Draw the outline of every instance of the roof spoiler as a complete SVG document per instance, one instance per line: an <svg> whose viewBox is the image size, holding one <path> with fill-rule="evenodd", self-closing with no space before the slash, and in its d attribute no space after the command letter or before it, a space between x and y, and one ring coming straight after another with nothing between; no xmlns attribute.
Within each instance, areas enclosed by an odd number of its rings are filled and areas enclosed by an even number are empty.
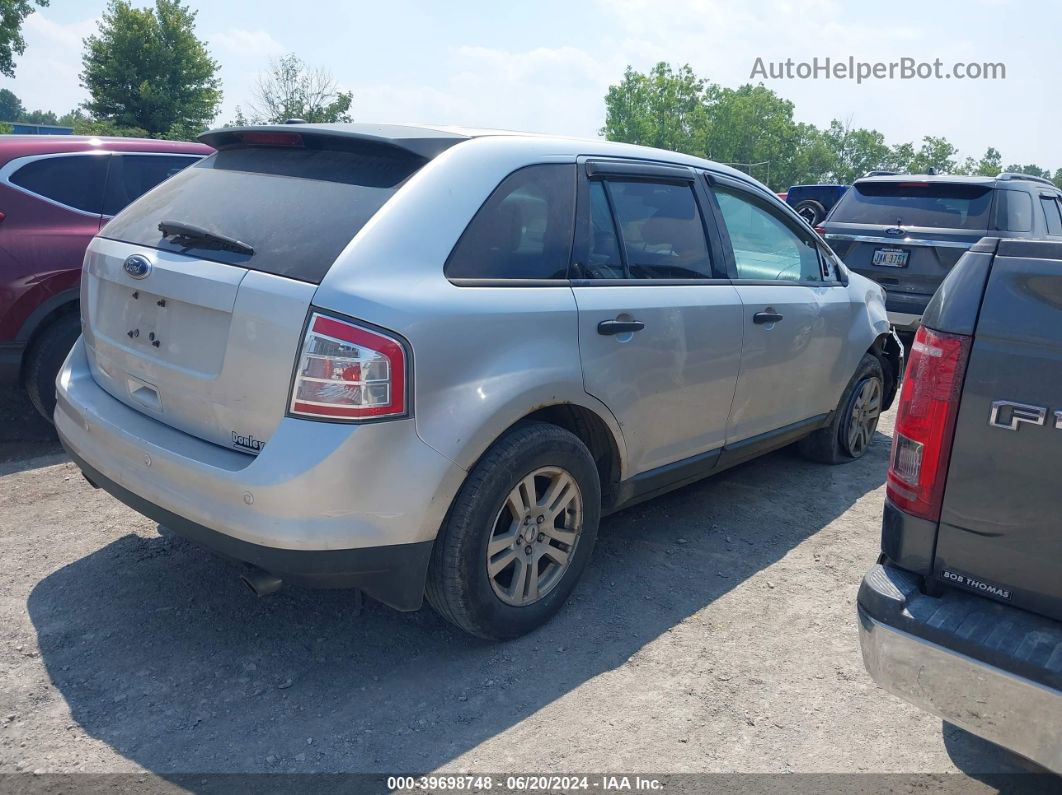
<svg viewBox="0 0 1062 795"><path fill-rule="evenodd" d="M386 147L429 160L461 141L467 140L467 136L431 128L396 125L349 124L316 124L289 123L212 129L198 136L199 141L219 150L244 146L263 146L353 149L360 143Z"/></svg>

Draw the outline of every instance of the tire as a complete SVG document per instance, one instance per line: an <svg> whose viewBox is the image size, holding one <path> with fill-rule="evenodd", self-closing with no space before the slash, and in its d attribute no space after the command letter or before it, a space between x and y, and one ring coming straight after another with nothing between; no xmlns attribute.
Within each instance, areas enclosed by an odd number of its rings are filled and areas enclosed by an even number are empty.
<svg viewBox="0 0 1062 795"><path fill-rule="evenodd" d="M76 312L59 317L38 334L27 353L24 374L24 385L32 404L47 421L51 423L56 401L55 382L59 371L67 355L81 333L80 317Z"/></svg>
<svg viewBox="0 0 1062 795"><path fill-rule="evenodd" d="M884 392L884 374L880 359L868 353L864 354L855 373L843 393L829 425L814 432L798 443L800 452L811 460L832 465L849 462L861 458L869 447L879 419ZM857 423L863 429L857 436L852 433Z"/></svg>
<svg viewBox="0 0 1062 795"><path fill-rule="evenodd" d="M598 470L588 449L575 435L554 425L535 422L515 428L496 442L475 465L458 493L432 552L426 584L426 599L441 616L463 630L481 638L498 640L518 637L546 623L566 601L591 556L600 518L601 502ZM570 502L563 502L557 516L538 524L539 511L549 488L556 486L562 499L571 493L573 484L578 493ZM513 497L534 473L535 507L520 520L512 506L521 499ZM542 593L532 600L531 576ZM488 575L488 561L502 567ZM574 542L565 544L551 536L550 532ZM518 582L518 575L526 571L527 577ZM521 500L524 507L530 506L531 500ZM488 560L488 544L494 552ZM555 562L563 556L565 564Z"/></svg>
<svg viewBox="0 0 1062 795"><path fill-rule="evenodd" d="M813 227L821 223L827 214L825 207L818 201L811 199L807 199L797 203L794 207L794 211L808 222Z"/></svg>

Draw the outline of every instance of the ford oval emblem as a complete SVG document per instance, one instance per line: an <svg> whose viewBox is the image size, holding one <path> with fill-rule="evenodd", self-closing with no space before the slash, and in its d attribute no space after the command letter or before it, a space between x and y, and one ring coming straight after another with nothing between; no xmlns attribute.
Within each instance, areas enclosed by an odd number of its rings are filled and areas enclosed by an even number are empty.
<svg viewBox="0 0 1062 795"><path fill-rule="evenodd" d="M151 262L144 255L135 254L130 256L124 261L123 268L126 273L132 278L137 279L144 279L150 274L152 267Z"/></svg>

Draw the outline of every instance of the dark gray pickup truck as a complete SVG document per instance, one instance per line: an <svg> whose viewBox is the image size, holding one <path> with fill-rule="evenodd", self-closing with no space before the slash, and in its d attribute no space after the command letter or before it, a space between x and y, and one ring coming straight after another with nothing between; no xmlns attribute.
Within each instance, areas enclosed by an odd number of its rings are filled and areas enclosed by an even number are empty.
<svg viewBox="0 0 1062 795"><path fill-rule="evenodd" d="M963 255L928 305L913 345L899 403L886 491L881 558L864 579L858 594L858 618L864 662L872 677L886 689L948 721L1026 757L1056 773L1062 773L1062 242L984 238Z"/></svg>

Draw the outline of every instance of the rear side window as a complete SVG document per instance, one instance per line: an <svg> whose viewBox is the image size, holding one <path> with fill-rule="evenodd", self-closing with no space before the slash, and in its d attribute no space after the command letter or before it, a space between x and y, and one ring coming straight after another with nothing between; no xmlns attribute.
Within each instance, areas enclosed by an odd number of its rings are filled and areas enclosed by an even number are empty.
<svg viewBox="0 0 1062 795"><path fill-rule="evenodd" d="M1018 232L1028 232L1033 230L1033 209L1031 197L1023 191L1001 189L997 191L996 214L996 220L995 225L997 229Z"/></svg>
<svg viewBox="0 0 1062 795"><path fill-rule="evenodd" d="M1045 217L1048 233L1051 235L1062 235L1062 214L1060 214L1060 208L1059 201L1053 197L1041 196L1040 201Z"/></svg>
<svg viewBox="0 0 1062 795"><path fill-rule="evenodd" d="M103 211L104 215L114 215L134 200L158 184L198 161L200 157L190 156L164 155L115 154L112 158L104 196Z"/></svg>
<svg viewBox="0 0 1062 795"><path fill-rule="evenodd" d="M608 179L605 184L620 231L629 279L699 279L712 277L708 245L700 212L691 185Z"/></svg>
<svg viewBox="0 0 1062 795"><path fill-rule="evenodd" d="M509 175L494 191L471 221L449 257L444 273L450 278L513 279L563 279L567 277L574 221L575 164L541 164L523 168Z"/></svg>
<svg viewBox="0 0 1062 795"><path fill-rule="evenodd" d="M842 197L830 217L831 222L868 224L894 226L918 226L957 229L988 229L992 192L989 186L954 183L932 182L903 182L891 181L857 183Z"/></svg>
<svg viewBox="0 0 1062 795"><path fill-rule="evenodd" d="M715 194L731 240L738 279L813 282L823 281L822 269L816 247L798 236L790 226L757 202L739 192L720 187L715 189Z"/></svg>
<svg viewBox="0 0 1062 795"><path fill-rule="evenodd" d="M181 253L318 284L342 250L403 183L426 162L423 158L382 146L359 143L356 149L340 150L306 147L247 147L222 150L182 171L120 212L100 233L105 237ZM254 249L253 255L205 246L200 242L162 237L157 225L162 221L180 222L247 243Z"/></svg>
<svg viewBox="0 0 1062 795"><path fill-rule="evenodd" d="M589 182L590 212L591 218L588 250L585 263L581 263L581 269L587 278L604 279L619 279L626 278L617 232L604 185L599 179Z"/></svg>
<svg viewBox="0 0 1062 795"><path fill-rule="evenodd" d="M102 208L103 194L109 156L105 154L89 154L40 158L25 164L9 177L11 183L60 204L88 213L99 214Z"/></svg>

